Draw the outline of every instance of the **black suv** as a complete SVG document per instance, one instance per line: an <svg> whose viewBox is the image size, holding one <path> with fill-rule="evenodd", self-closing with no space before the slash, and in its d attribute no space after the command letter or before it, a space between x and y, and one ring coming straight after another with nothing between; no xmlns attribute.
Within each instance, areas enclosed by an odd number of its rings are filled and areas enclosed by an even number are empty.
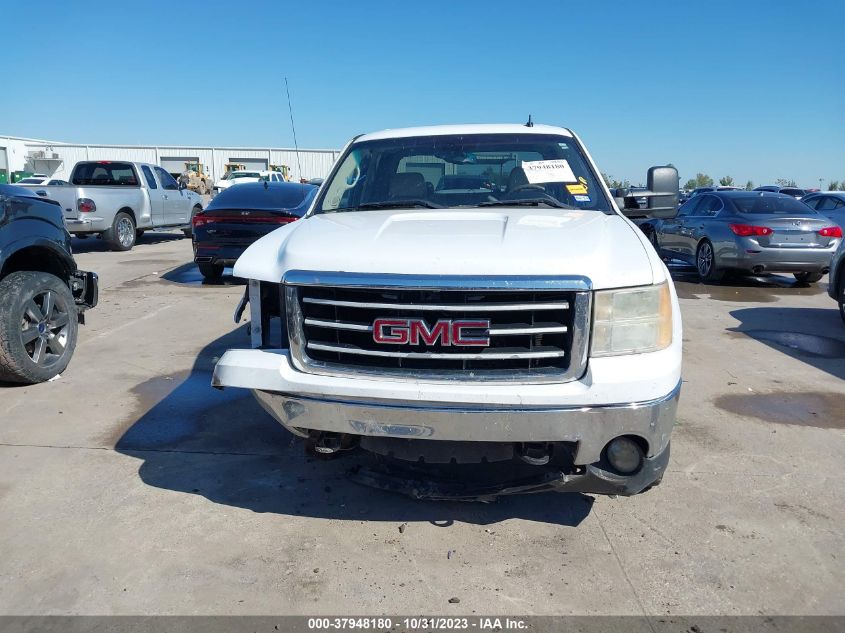
<svg viewBox="0 0 845 633"><path fill-rule="evenodd" d="M98 298L98 280L96 274L78 270L72 255L70 237L65 228L61 206L57 202L39 197L26 188L0 184L0 381L24 383L43 382L62 372L69 363L76 344L79 323L84 323L84 310L95 306Z"/></svg>

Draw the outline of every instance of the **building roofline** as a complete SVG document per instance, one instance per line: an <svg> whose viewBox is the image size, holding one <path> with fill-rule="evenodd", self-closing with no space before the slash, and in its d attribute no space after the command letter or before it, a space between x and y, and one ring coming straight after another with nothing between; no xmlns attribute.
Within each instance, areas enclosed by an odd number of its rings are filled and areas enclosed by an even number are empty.
<svg viewBox="0 0 845 633"><path fill-rule="evenodd" d="M291 148L279 147L219 146L201 145L197 146L164 144L119 144L97 143L77 143L22 137L0 134L0 139L7 139L56 147L98 147L132 149L205 150L271 151L299 152L308 153L324 153L328 152L339 153L340 149Z"/></svg>

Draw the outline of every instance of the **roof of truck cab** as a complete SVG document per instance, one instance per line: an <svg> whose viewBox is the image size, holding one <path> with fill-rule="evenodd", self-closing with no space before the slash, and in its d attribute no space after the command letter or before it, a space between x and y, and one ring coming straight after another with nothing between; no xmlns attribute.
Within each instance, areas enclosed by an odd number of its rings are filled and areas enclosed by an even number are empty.
<svg viewBox="0 0 845 633"><path fill-rule="evenodd" d="M551 134L572 137L572 132L565 128L536 124L531 127L521 124L465 124L461 125L450 125L415 127L391 129L365 134L355 139L356 142L396 138L426 136L457 135L466 134Z"/></svg>

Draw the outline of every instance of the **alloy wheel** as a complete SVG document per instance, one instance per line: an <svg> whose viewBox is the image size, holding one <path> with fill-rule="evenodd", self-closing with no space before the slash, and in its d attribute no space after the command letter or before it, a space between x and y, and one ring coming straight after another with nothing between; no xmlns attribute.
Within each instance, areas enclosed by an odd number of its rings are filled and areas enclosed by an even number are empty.
<svg viewBox="0 0 845 633"><path fill-rule="evenodd" d="M706 278L710 274L713 263L713 252L709 242L703 242L699 248L697 259L697 267L699 274L702 278Z"/></svg>
<svg viewBox="0 0 845 633"><path fill-rule="evenodd" d="M37 294L26 304L22 317L20 334L24 349L34 363L43 367L48 367L58 362L64 355L68 339L69 313L69 306L65 305L63 297L50 290L46 290Z"/></svg>
<svg viewBox="0 0 845 633"><path fill-rule="evenodd" d="M135 237L135 230L130 219L125 217L119 220L117 224L117 234L120 244L125 247L131 246Z"/></svg>

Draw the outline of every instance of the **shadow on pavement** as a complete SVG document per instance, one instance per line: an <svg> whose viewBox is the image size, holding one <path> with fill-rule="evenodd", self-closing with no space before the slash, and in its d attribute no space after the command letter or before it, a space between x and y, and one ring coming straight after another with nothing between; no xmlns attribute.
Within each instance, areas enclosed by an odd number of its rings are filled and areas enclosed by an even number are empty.
<svg viewBox="0 0 845 633"><path fill-rule="evenodd" d="M763 307L744 308L731 311L731 316L740 321L740 326L728 330L738 335L750 337L840 379L845 379L845 332L835 304L832 300L830 309L817 308Z"/></svg>
<svg viewBox="0 0 845 633"><path fill-rule="evenodd" d="M189 262L174 268L161 275L160 278L170 282L188 286L229 286L246 285L246 280L233 276L231 267L224 269L224 275L218 280L208 280L203 277L195 263Z"/></svg>
<svg viewBox="0 0 845 633"><path fill-rule="evenodd" d="M775 303L783 297L794 296L813 296L825 293L827 277L821 282L813 284L799 282L792 276L774 274L746 275L735 273L727 275L722 281L715 283L701 281L694 267L673 262L667 265L675 283L678 296L684 299L698 299L705 295L716 301L734 302Z"/></svg>
<svg viewBox="0 0 845 633"><path fill-rule="evenodd" d="M136 240L136 244L132 249L142 248L146 245L150 245L163 243L167 243L187 239L190 243L190 239L185 237L182 230L171 232L147 232L142 236ZM72 241L72 249L75 254L97 252L107 252L111 250L105 240L92 236L85 238L81 238L78 236L73 236Z"/></svg>
<svg viewBox="0 0 845 633"><path fill-rule="evenodd" d="M138 401L137 419L119 437L111 438L117 451L141 460L139 475L145 483L160 488L203 496L215 503L262 512L341 520L402 522L425 521L444 527L456 522L486 525L513 518L577 527L589 513L594 499L586 495L550 493L502 498L493 504L420 501L358 485L348 480L347 474L364 456L353 455L330 461L316 460L305 454L303 445L260 408L250 393L240 389L214 390L209 385L214 363L226 349L249 346L245 325L207 345L199 354L190 372L157 377L134 388Z"/></svg>

